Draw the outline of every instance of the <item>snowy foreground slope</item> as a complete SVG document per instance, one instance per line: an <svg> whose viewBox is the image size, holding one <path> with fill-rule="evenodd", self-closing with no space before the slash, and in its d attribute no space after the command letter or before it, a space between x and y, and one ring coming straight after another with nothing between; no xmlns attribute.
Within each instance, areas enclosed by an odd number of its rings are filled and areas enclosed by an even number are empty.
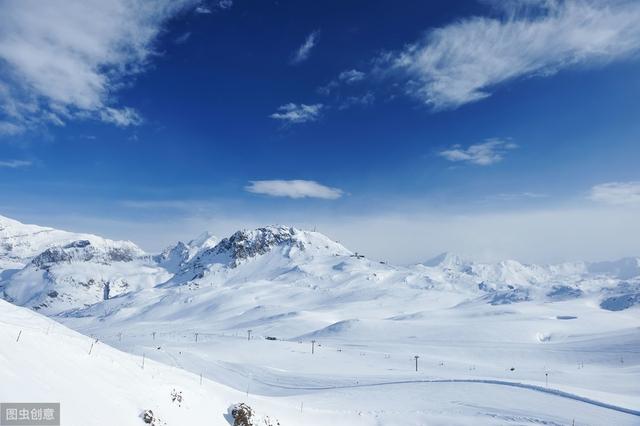
<svg viewBox="0 0 640 426"><path fill-rule="evenodd" d="M568 421L566 411L579 411L578 419L585 418L592 424L636 425L639 413L626 414L610 407L599 407L595 401L584 401L570 394L558 394L542 388L512 387L506 382L461 382L427 379L399 381L385 384L346 384L334 389L315 390L290 388L282 384L282 396L272 398L237 391L180 369L121 352L91 338L72 331L31 311L0 301L0 401L53 401L61 403L62 425L143 425L141 414L151 409L162 425L224 425L233 423L228 414L230 405L240 401L246 402L259 412L270 412L270 416L258 415L259 424L323 425L330 424L341 425L488 424L526 423L563 424ZM171 398L177 392L183 397L179 403ZM247 392L254 382L249 380ZM264 343L256 342L258 349Z"/></svg>
<svg viewBox="0 0 640 426"><path fill-rule="evenodd" d="M242 393L204 379L201 384L199 376L149 360L142 361L141 357L123 353L28 310L0 300L0 401L5 401L61 402L61 420L63 425L103 426L108 425L144 425L141 414L150 409L160 421L157 425L227 425L228 408L231 404L247 398ZM251 398L253 407L273 407L262 398ZM172 393L181 395L182 401L172 401ZM275 407L273 411L287 411Z"/></svg>
<svg viewBox="0 0 640 426"><path fill-rule="evenodd" d="M132 359L139 364L140 354L180 369L219 383L218 395L225 395L218 409L224 411L231 402L257 402L259 410L279 419L282 425L454 425L539 424L562 425L640 425L640 264L636 258L596 263L577 262L548 266L526 265L513 261L479 265L447 253L420 265L401 267L375 262L353 252L321 234L284 227L270 227L236 233L219 241L208 233L188 243L179 243L156 256L124 250L84 241L50 245L42 253L33 255L20 267L3 271L0 292L5 299L37 310L82 333L100 338L99 349L108 344L135 355ZM3 339L0 356L18 365L13 352ZM50 358L41 355L32 362L44 369ZM221 417L207 423L182 422L178 424L227 424ZM17 327L32 320L22 317L13 321Z"/></svg>

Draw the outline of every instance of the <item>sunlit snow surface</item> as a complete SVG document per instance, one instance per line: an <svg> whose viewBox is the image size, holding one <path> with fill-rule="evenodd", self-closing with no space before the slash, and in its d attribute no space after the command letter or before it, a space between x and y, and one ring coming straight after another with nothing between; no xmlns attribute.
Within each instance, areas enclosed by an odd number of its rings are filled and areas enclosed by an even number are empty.
<svg viewBox="0 0 640 426"><path fill-rule="evenodd" d="M279 419L282 425L494 425L498 424L601 425L640 425L640 309L634 299L638 292L638 259L596 264L580 262L551 266L522 265L514 260L491 265L471 263L448 253L416 267L395 267L360 257L322 235L281 227L240 233L216 245L210 235L164 253L164 257L141 257L129 262L102 263L101 275L109 277L117 271L152 271L153 279L128 278L136 284L107 300L87 305L83 286L77 287L77 300L49 307L54 319L86 335L95 336L106 351L107 344L137 356L126 359L134 366L142 355L194 374L163 375L163 392L145 391L159 378L146 371L123 377L118 391L130 399L128 414L162 399L174 380L188 392L213 401L211 424L227 424L220 414L232 403L242 401L258 404L260 410ZM43 398L39 388L46 388L52 401L57 391L63 396L72 382L80 389L95 366L82 363L82 376L60 359L70 347L63 339L16 352L15 329L37 317L24 308L16 318L3 303L0 318L12 317L13 326L4 326L0 356L5 358L2 379L26 377L23 400ZM122 414L111 402L78 391L74 396L91 408L118 411L118 424L141 424L141 419ZM52 265L51 270L65 278L91 275L93 260ZM105 364L91 386L110 388L111 378L121 378L118 364ZM58 372L39 382L28 369L31 363L42 369L58 365ZM14 277L36 271L32 263L4 282L4 287L21 287ZM74 286L54 280L42 284L73 293ZM206 390L197 383L200 373L212 382ZM200 424L171 416L171 425ZM46 347L53 345L62 355L48 358ZM1 399L15 399L3 384Z"/></svg>

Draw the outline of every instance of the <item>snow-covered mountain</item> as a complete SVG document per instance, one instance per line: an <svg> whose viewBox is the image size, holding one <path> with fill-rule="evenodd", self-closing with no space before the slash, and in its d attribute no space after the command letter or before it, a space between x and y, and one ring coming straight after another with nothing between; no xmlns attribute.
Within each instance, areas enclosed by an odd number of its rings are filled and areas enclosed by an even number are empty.
<svg viewBox="0 0 640 426"><path fill-rule="evenodd" d="M606 294L614 293L623 288L637 288L640 281L640 258L625 258L617 261L597 262L570 262L553 265L524 264L514 260L508 260L495 263L481 263L469 261L450 253L444 253L417 266L417 268L436 281L451 283L460 287L477 285L480 290L490 293L489 299L494 303L505 303L528 300L536 293L539 299L560 300L572 297L579 297L586 291L601 291Z"/></svg>
<svg viewBox="0 0 640 426"><path fill-rule="evenodd" d="M360 297L364 303L372 291L385 293L387 298L405 290L430 290L454 294L460 302L478 300L497 305L536 300L547 301L594 297L606 309L623 309L635 305L640 298L640 262L638 258L596 263L578 262L555 265L530 265L511 260L491 264L473 262L451 253L444 253L422 264L406 267L393 266L370 260L354 253L320 233L282 226L275 226L239 231L221 241L209 233L205 233L187 243L179 242L158 255L149 256L131 242L107 240L94 235L82 235L29 225L3 218L3 234L7 242L0 261L20 267L0 273L0 293L6 300L51 314L80 309L123 295L131 295L157 286L158 292L175 286L204 287L232 287L254 282L271 281L273 292L276 285L307 287L337 294L350 293L349 299Z"/></svg>
<svg viewBox="0 0 640 426"><path fill-rule="evenodd" d="M640 403L640 393L635 385L640 357L637 351L640 301L640 278L637 258L601 263L576 262L557 265L530 265L511 260L495 263L477 263L448 252L420 265L394 266L360 256L321 234L282 226L239 231L220 241L208 233L187 243L179 242L158 255L147 255L131 243L85 238L50 243L39 252L25 258L23 267L5 270L0 281L0 292L6 300L43 312L68 326L124 350L185 369L248 394L248 389L264 398L279 397L277 416L291 421L283 424L341 424L382 425L543 423L564 424L635 424L640 413L627 409ZM64 365L64 358L77 356L61 349L54 365ZM10 352L10 363L18 364L25 352ZM20 325L32 321L24 308L20 315ZM554 381L552 390L545 387L545 371ZM170 408L164 418L183 419ZM420 372L414 371L415 356L420 356ZM297 407L299 418L291 417L291 407ZM314 355L306 346L316 340ZM132 397L140 411L142 398ZM164 381L173 375L158 371ZM400 405L412 415L399 414ZM128 362L115 357L117 366Z"/></svg>
<svg viewBox="0 0 640 426"><path fill-rule="evenodd" d="M50 314L90 305L110 297L158 284L169 279L171 275L131 241L114 241L90 234L80 234L32 225L28 225L0 216L0 268L0 296L11 302Z"/></svg>
<svg viewBox="0 0 640 426"><path fill-rule="evenodd" d="M202 251L215 246L218 242L218 238L208 231L201 234L201 235L185 244L181 240L174 245L167 248L161 253L153 258L157 263L173 273L178 271L190 260Z"/></svg>
<svg viewBox="0 0 640 426"><path fill-rule="evenodd" d="M52 247L65 245L75 241L88 241L96 247L112 247L118 245L134 248L135 244L128 242L116 242L95 235L75 233L35 225L25 224L0 215L0 270L14 269L23 267L35 256Z"/></svg>
<svg viewBox="0 0 640 426"><path fill-rule="evenodd" d="M213 280L216 275L221 276L225 279L242 275L246 280L250 274L254 280L267 277L275 278L281 274L290 272L294 269L300 269L307 265L311 265L319 259L329 257L350 256L351 252L339 244L319 233L299 230L295 228L280 226L270 226L253 230L239 231L215 245L201 250L194 256L183 264L172 281L175 284L182 284L192 281L198 281L208 276ZM239 266L244 266L241 272L235 271Z"/></svg>
<svg viewBox="0 0 640 426"><path fill-rule="evenodd" d="M170 273L155 262L134 244L127 242L101 241L96 245L87 240L78 240L62 246L52 246L36 256L22 269L12 274L0 283L0 293L8 301L50 314L91 305L116 296L156 285L170 278Z"/></svg>

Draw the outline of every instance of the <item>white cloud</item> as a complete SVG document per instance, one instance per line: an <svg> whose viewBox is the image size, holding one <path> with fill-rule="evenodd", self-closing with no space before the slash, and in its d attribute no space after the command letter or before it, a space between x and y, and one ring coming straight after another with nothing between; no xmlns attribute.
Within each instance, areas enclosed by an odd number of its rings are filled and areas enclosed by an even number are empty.
<svg viewBox="0 0 640 426"><path fill-rule="evenodd" d="M163 23L189 5L194 5L196 0L162 0L151 2L140 0L53 0L44 2L25 0L7 0L0 3L0 117L14 127L2 126L14 132L33 126L52 123L60 125L68 119L92 117L121 125L138 123L137 114L130 108L116 107L114 95L128 78L144 69L150 56L154 53L154 43Z"/></svg>
<svg viewBox="0 0 640 426"><path fill-rule="evenodd" d="M339 80L348 84L355 83L364 79L366 74L363 72L353 69L347 70L340 73L338 77Z"/></svg>
<svg viewBox="0 0 640 426"><path fill-rule="evenodd" d="M103 121L114 124L120 127L125 127L133 125L137 125L141 123L142 119L138 113L134 109L127 107L119 109L108 107L106 107L100 111L100 117Z"/></svg>
<svg viewBox="0 0 640 426"><path fill-rule="evenodd" d="M342 71L337 78L333 79L323 86L321 86L316 89L318 93L327 96L338 89L342 85L351 85L361 81L365 79L366 73L354 69Z"/></svg>
<svg viewBox="0 0 640 426"><path fill-rule="evenodd" d="M300 63L306 60L310 56L311 50L315 47L319 35L319 31L314 31L306 38L304 43L300 46L294 54L291 60L291 63L296 64Z"/></svg>
<svg viewBox="0 0 640 426"><path fill-rule="evenodd" d="M18 160L12 159L14 160L0 160L0 168L10 168L15 169L19 168L28 167L32 165L32 161L22 160Z"/></svg>
<svg viewBox="0 0 640 426"><path fill-rule="evenodd" d="M228 9L232 7L233 5L233 0L222 0L218 1L218 7L222 9Z"/></svg>
<svg viewBox="0 0 640 426"><path fill-rule="evenodd" d="M270 117L274 119L285 121L292 124L298 124L315 121L319 119L324 104L316 104L310 105L302 104L288 103L278 108L278 112L271 114Z"/></svg>
<svg viewBox="0 0 640 426"><path fill-rule="evenodd" d="M640 181L632 181L628 182L613 182L596 185L591 188L590 198L594 201L615 205L634 204L640 204Z"/></svg>
<svg viewBox="0 0 640 426"><path fill-rule="evenodd" d="M453 162L465 162L477 165L485 166L494 164L503 160L504 156L508 150L517 149L517 145L510 142L499 139L489 139L482 143L472 145L465 149L459 145L455 145L448 149L438 153L441 157Z"/></svg>
<svg viewBox="0 0 640 426"><path fill-rule="evenodd" d="M260 180L258 181L250 181L250 184L245 187L245 190L252 193L263 194L276 197L287 197L296 199L301 198L310 198L333 199L339 198L344 194L341 189L329 187L314 181L304 180Z"/></svg>
<svg viewBox="0 0 640 426"><path fill-rule="evenodd" d="M503 16L497 17L476 17L465 19L429 32L424 38L409 46L400 53L383 55L379 60L383 71L400 71L410 80L406 90L436 110L453 108L488 97L499 83L521 77L550 75L570 66L605 63L627 57L637 52L640 47L640 2L628 0L577 0L571 1L549 0L515 0L507 3L495 2Z"/></svg>
<svg viewBox="0 0 640 426"><path fill-rule="evenodd" d="M0 121L0 136L13 136L22 133L24 130L23 126L19 125L18 124L6 121L2 121L1 123Z"/></svg>

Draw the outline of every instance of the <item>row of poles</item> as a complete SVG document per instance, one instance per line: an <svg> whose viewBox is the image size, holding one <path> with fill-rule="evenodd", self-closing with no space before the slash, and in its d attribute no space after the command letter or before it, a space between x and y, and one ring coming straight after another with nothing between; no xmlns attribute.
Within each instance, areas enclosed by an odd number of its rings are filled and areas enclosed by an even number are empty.
<svg viewBox="0 0 640 426"><path fill-rule="evenodd" d="M92 351L94 347L100 340L96 338L92 338L92 341L87 355L91 355ZM415 370L417 373L419 369L418 362L420 355L414 355L415 365ZM315 354L315 348L317 341L315 340L311 340L311 354ZM252 337L253 330L249 329L247 331L247 340L250 341ZM545 386L548 387L549 372L545 372ZM146 355L144 352L142 356L142 361L141 368L144 369ZM15 342L19 342L22 334L22 330L20 329ZM200 333L196 332L194 334L195 338L195 342L198 342L198 337ZM154 342L156 337L156 332L153 330L152 335ZM122 331L118 335L119 341L122 341ZM584 364L582 361L579 365L579 367L584 368ZM48 335L51 326L48 326L46 334ZM621 356L620 363L624 365L624 360ZM202 384L202 373L200 373L200 384Z"/></svg>

